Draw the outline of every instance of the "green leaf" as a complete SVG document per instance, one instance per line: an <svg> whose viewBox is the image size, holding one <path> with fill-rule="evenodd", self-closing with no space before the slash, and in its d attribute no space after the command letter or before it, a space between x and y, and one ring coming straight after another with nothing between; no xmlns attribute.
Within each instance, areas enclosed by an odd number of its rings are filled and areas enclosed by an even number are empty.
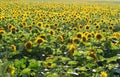
<svg viewBox="0 0 120 77"><path fill-rule="evenodd" d="M26 68L21 71L20 75L29 74L30 74L31 69L30 68Z"/></svg>

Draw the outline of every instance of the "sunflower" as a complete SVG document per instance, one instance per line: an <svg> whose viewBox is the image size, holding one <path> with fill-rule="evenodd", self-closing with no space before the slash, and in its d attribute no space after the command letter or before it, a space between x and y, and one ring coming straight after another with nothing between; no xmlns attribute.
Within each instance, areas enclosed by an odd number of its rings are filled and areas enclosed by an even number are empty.
<svg viewBox="0 0 120 77"><path fill-rule="evenodd" d="M90 28L90 26L88 25L84 27L86 28L84 29L89 30Z"/></svg>
<svg viewBox="0 0 120 77"><path fill-rule="evenodd" d="M15 72L15 67L11 66L10 68L9 66L9 72L12 76Z"/></svg>
<svg viewBox="0 0 120 77"><path fill-rule="evenodd" d="M32 30L32 26L30 26L29 25L28 30Z"/></svg>
<svg viewBox="0 0 120 77"><path fill-rule="evenodd" d="M1 30L0 28L0 33L3 34L5 33L5 31L3 27Z"/></svg>
<svg viewBox="0 0 120 77"><path fill-rule="evenodd" d="M78 32L76 35L77 38L81 38L83 34L82 32Z"/></svg>
<svg viewBox="0 0 120 77"><path fill-rule="evenodd" d="M42 34L38 37L45 39L46 37L46 35L44 34Z"/></svg>
<svg viewBox="0 0 120 77"><path fill-rule="evenodd" d="M11 45L11 49L14 51L16 51L16 46L15 45Z"/></svg>
<svg viewBox="0 0 120 77"><path fill-rule="evenodd" d="M7 25L8 25L8 29L11 30L12 26L9 22Z"/></svg>
<svg viewBox="0 0 120 77"><path fill-rule="evenodd" d="M12 32L16 30L16 28L12 26L10 29L11 33Z"/></svg>
<svg viewBox="0 0 120 77"><path fill-rule="evenodd" d="M93 58L94 58L95 61L97 61L97 57L95 53L90 51L87 53L87 56L89 56Z"/></svg>
<svg viewBox="0 0 120 77"><path fill-rule="evenodd" d="M54 30L50 30L50 33L51 35L55 35L55 31Z"/></svg>
<svg viewBox="0 0 120 77"><path fill-rule="evenodd" d="M108 28L109 30L113 30L114 27L113 26L109 26Z"/></svg>
<svg viewBox="0 0 120 77"><path fill-rule="evenodd" d="M50 25L49 24L45 24L45 25L46 28L50 28Z"/></svg>
<svg viewBox="0 0 120 77"><path fill-rule="evenodd" d="M104 70L102 73L101 71L100 77L107 77L107 74Z"/></svg>
<svg viewBox="0 0 120 77"><path fill-rule="evenodd" d="M58 33L60 30L61 32L61 28L57 28Z"/></svg>
<svg viewBox="0 0 120 77"><path fill-rule="evenodd" d="M81 29L84 27L81 25L78 27Z"/></svg>
<svg viewBox="0 0 120 77"><path fill-rule="evenodd" d="M73 29L71 30L77 31L77 27L73 27Z"/></svg>
<svg viewBox="0 0 120 77"><path fill-rule="evenodd" d="M47 67L49 70L52 66L52 63L47 63Z"/></svg>
<svg viewBox="0 0 120 77"><path fill-rule="evenodd" d="M112 36L114 37L111 37L112 43L115 45L117 45L119 42L116 36Z"/></svg>
<svg viewBox="0 0 120 77"><path fill-rule="evenodd" d="M45 40L42 38L37 38L35 41L36 44L39 44L44 42Z"/></svg>
<svg viewBox="0 0 120 77"><path fill-rule="evenodd" d="M55 23L54 26L57 27L58 27L58 23Z"/></svg>
<svg viewBox="0 0 120 77"><path fill-rule="evenodd" d="M79 43L79 39L76 37L75 37L72 39L73 43Z"/></svg>
<svg viewBox="0 0 120 77"><path fill-rule="evenodd" d="M112 36L116 36L118 39L120 37L120 33L118 32L114 32Z"/></svg>
<svg viewBox="0 0 120 77"><path fill-rule="evenodd" d="M102 32L106 32L106 31L103 27Z"/></svg>
<svg viewBox="0 0 120 77"><path fill-rule="evenodd" d="M21 22L21 27L26 26L28 24L24 21Z"/></svg>
<svg viewBox="0 0 120 77"><path fill-rule="evenodd" d="M44 26L43 25L43 22L39 22L36 24L40 27Z"/></svg>
<svg viewBox="0 0 120 77"><path fill-rule="evenodd" d="M67 41L67 44L72 43L72 39L69 38Z"/></svg>
<svg viewBox="0 0 120 77"><path fill-rule="evenodd" d="M82 38L83 43L85 43L87 40L87 36L85 34Z"/></svg>
<svg viewBox="0 0 120 77"><path fill-rule="evenodd" d="M104 36L100 33L96 33L95 37L97 38L95 39L101 40L103 37Z"/></svg>
<svg viewBox="0 0 120 77"><path fill-rule="evenodd" d="M70 54L72 57L76 48L74 44L71 44L69 48Z"/></svg>
<svg viewBox="0 0 120 77"><path fill-rule="evenodd" d="M90 34L89 32L87 35L88 38L91 38L92 36L91 32Z"/></svg>
<svg viewBox="0 0 120 77"><path fill-rule="evenodd" d="M26 50L30 49L34 46L33 45L31 41L29 41L24 44L26 45L24 45Z"/></svg>
<svg viewBox="0 0 120 77"><path fill-rule="evenodd" d="M62 35L58 35L59 40L62 42L64 41L64 39Z"/></svg>
<svg viewBox="0 0 120 77"><path fill-rule="evenodd" d="M100 29L100 25L96 25L95 27L96 29Z"/></svg>
<svg viewBox="0 0 120 77"><path fill-rule="evenodd" d="M34 21L33 20L32 25L35 25L37 23Z"/></svg>
<svg viewBox="0 0 120 77"><path fill-rule="evenodd" d="M95 27L98 23L96 22L94 23Z"/></svg>

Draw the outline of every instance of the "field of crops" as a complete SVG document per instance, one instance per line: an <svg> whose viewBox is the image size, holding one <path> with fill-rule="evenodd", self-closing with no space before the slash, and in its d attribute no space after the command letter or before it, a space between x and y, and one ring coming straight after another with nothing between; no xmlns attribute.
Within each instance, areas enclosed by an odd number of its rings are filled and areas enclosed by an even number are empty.
<svg viewBox="0 0 120 77"><path fill-rule="evenodd" d="M120 5L114 3L112 4L102 4L85 3L67 2L63 3L59 2L32 2L22 1L0 0L0 77L120 77Z"/></svg>

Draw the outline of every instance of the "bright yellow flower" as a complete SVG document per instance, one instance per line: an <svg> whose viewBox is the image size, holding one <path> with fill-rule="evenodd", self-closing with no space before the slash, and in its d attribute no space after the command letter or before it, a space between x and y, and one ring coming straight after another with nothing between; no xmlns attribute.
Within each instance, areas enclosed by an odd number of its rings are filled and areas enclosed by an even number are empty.
<svg viewBox="0 0 120 77"><path fill-rule="evenodd" d="M107 74L104 70L102 73L101 71L100 77L107 77Z"/></svg>

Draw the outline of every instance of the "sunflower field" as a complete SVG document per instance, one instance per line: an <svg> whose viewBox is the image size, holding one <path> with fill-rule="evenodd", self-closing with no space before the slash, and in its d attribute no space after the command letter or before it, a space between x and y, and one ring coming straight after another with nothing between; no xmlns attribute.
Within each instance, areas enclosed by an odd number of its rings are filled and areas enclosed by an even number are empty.
<svg viewBox="0 0 120 77"><path fill-rule="evenodd" d="M81 2L83 3L77 2L66 2L68 0L63 0L64 2L51 2L35 0L36 1L14 0L0 0L0 77L120 77L120 7L119 3L93 3Z"/></svg>

